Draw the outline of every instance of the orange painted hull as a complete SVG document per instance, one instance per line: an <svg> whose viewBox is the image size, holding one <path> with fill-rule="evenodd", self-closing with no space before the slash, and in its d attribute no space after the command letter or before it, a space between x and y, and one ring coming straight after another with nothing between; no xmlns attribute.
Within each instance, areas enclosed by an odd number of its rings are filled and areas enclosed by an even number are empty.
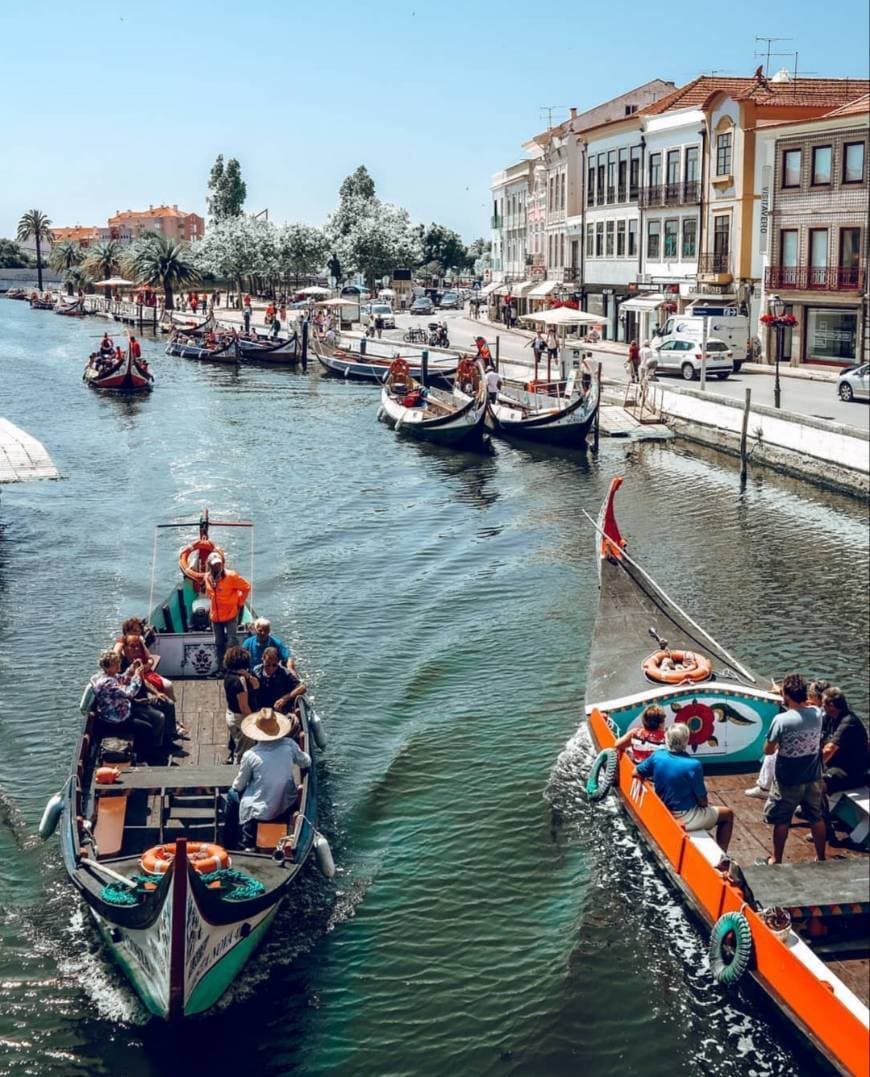
<svg viewBox="0 0 870 1077"><path fill-rule="evenodd" d="M663 865L697 911L709 925L725 912L742 911L750 924L753 942L752 975L787 1015L842 1072L861 1077L870 1077L870 1035L867 1028L764 924L757 913L744 904L741 892L709 864L649 785L635 780L633 763L624 753L619 760L618 790L626 807ZM593 709L589 717L589 728L597 750L612 747L616 738L599 710Z"/></svg>

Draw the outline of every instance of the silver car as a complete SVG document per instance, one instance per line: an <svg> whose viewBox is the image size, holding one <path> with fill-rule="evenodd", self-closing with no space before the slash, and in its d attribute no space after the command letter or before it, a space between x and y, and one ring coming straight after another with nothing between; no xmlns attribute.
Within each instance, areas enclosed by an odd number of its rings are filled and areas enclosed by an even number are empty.
<svg viewBox="0 0 870 1077"><path fill-rule="evenodd" d="M840 399L846 402L857 400L870 400L870 363L844 371L838 379L837 390Z"/></svg>
<svg viewBox="0 0 870 1077"><path fill-rule="evenodd" d="M656 374L680 374L686 382L700 377L702 352L701 342L689 339L676 339L672 338L653 350L658 361ZM706 368L707 374L723 380L727 379L734 370L733 355L726 342L710 337L707 341L707 353Z"/></svg>

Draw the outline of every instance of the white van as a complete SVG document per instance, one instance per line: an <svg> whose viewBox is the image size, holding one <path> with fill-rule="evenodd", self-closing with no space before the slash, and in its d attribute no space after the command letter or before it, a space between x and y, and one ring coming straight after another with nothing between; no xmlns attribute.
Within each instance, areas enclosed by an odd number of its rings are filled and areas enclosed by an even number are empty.
<svg viewBox="0 0 870 1077"><path fill-rule="evenodd" d="M700 343L703 337L704 317L702 313L707 312L708 328L708 337L724 341L733 354L734 372L738 371L750 352L750 341L751 335L748 316L735 313L731 314L724 312L735 308L715 308L716 314L710 307L694 308L682 315L670 315L664 325L654 330L654 339L650 342L656 350L669 340L691 340Z"/></svg>

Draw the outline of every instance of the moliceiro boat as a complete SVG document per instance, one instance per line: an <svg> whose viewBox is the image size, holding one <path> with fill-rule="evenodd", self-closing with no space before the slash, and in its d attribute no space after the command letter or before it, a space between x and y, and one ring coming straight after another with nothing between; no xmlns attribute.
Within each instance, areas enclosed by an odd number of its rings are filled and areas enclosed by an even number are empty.
<svg viewBox="0 0 870 1077"><path fill-rule="evenodd" d="M508 438L514 437L545 444L582 448L586 445L587 436L594 423L599 404L598 383L588 374L582 373L578 383L576 370L572 370L562 392L559 385L554 393L539 383L527 389L506 388L499 391L496 401L489 405L491 424L495 433Z"/></svg>
<svg viewBox="0 0 870 1077"><path fill-rule="evenodd" d="M588 673L586 708L590 735L598 753L586 789L594 802L613 789L688 909L710 929L710 971L725 986L750 976L840 1072L865 1076L870 1068L868 914L870 910L867 852L859 847L837 850L844 855L817 863L808 843L793 836L782 865L767 863L767 828L758 836L762 805L742 791L754 779L770 723L781 708L781 697L761 688L752 672L734 658L666 594L627 551L616 520L613 499L623 479L613 479L596 526L600 595ZM649 704L656 704L667 713L666 724L685 723L689 734L689 752L702 761L710 804L732 808L735 826L726 855L711 832L684 829L649 784L636 776L630 748L619 754L613 747L618 737L641 726L641 715Z"/></svg>
<svg viewBox="0 0 870 1077"><path fill-rule="evenodd" d="M239 355L236 336L230 333L216 336L211 340L190 335L183 331L176 331L165 350L167 355L190 359L227 363L239 363Z"/></svg>
<svg viewBox="0 0 870 1077"><path fill-rule="evenodd" d="M128 347L120 359L106 359L97 354L89 360L83 371L83 379L87 385L94 389L128 394L149 391L153 387L154 377L144 359L134 357L132 348Z"/></svg>
<svg viewBox="0 0 870 1077"><path fill-rule="evenodd" d="M451 391L423 386L412 377L406 360L397 357L392 363L382 389L379 417L398 432L406 433L417 438L454 447L467 447L479 444L484 434L487 405L486 385L482 362L468 358L461 359L457 369L456 380Z"/></svg>
<svg viewBox="0 0 870 1077"><path fill-rule="evenodd" d="M366 339L364 351L349 344L338 344L331 346L315 339L314 344L320 365L327 374L348 380L380 384L384 382L393 361L399 357L407 363L411 377L430 386L450 390L455 379L458 359L442 360L429 360L424 368L422 357L418 355L401 356L380 354L374 350L378 345Z"/></svg>
<svg viewBox="0 0 870 1077"><path fill-rule="evenodd" d="M210 527L248 531L253 548L252 524L242 521L209 522L207 513L198 523L158 525L158 533L194 532L179 554L180 577L152 609L144 638L163 675L172 679L177 717L188 727L189 737L173 766L142 762L132 741L100 722L90 685L81 704L85 718L65 787L47 805L39 831L46 838L59 827L62 857L69 879L89 908L107 948L152 1014L173 1020L208 1010L233 982L267 932L279 906L301 876L311 852L326 875L335 871L326 841L317 831L317 782L315 755L326 739L307 695L300 696L294 722L269 710L256 712L262 739L279 740L287 730L313 762L304 772L294 765L288 777L295 785L295 799L284 821L257 824L256 849L229 848L225 796L240 768L223 763L226 751L225 700L222 682L212 676L218 667L203 585L207 556L218 548L210 536ZM255 612L246 605L241 616L250 622Z"/></svg>

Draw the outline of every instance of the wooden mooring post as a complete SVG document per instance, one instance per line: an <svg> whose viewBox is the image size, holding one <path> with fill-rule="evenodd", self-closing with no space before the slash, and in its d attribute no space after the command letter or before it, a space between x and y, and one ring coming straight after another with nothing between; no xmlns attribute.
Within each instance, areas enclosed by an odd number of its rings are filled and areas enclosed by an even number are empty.
<svg viewBox="0 0 870 1077"><path fill-rule="evenodd" d="M741 466L740 475L741 481L745 481L747 473L747 438L751 399L751 387L745 387L745 399L742 420L740 447L740 458Z"/></svg>

